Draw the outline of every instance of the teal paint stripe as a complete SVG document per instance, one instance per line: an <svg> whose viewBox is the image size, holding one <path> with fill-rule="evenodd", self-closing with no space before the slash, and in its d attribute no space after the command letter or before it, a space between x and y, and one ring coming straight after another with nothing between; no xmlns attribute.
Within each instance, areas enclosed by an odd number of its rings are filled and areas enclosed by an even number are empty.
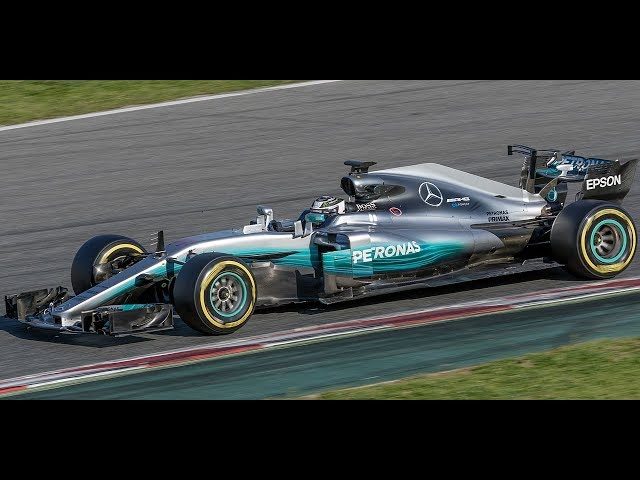
<svg viewBox="0 0 640 480"><path fill-rule="evenodd" d="M136 275L131 278L126 280L122 283L115 287L111 287L114 289L104 301L103 304L134 289L135 287L135 281ZM146 272L152 275L158 275L167 276L167 265L159 265L148 272ZM179 264L172 264L172 268L175 275L178 273L183 266Z"/></svg>
<svg viewBox="0 0 640 480"><path fill-rule="evenodd" d="M121 308L122 311L128 311L145 308L150 305L154 305L152 304L147 303L143 304L130 304L122 305Z"/></svg>
<svg viewBox="0 0 640 480"><path fill-rule="evenodd" d="M383 257L374 258L376 247L387 247L391 245L372 245L365 248L355 249L358 251L371 250L372 262L364 262L360 260L352 266L352 255L354 250L350 249L325 253L323 255L323 267L327 273L349 276L367 276L373 273L398 272L414 270L438 263L461 254L466 246L461 243L444 243L430 245L420 244L420 252L390 257ZM275 264L284 266L315 268L319 266L316 249L312 245L312 249L305 249L285 257L269 260ZM251 264L252 259L243 256L277 254L290 251L292 249L271 249L267 250L251 249L244 250L227 250L223 253L237 256ZM105 302L123 294L135 288L135 276L115 288ZM154 275L167 275L167 266L159 265L147 273ZM178 264L171 264L174 274L178 273L182 266Z"/></svg>
<svg viewBox="0 0 640 480"><path fill-rule="evenodd" d="M429 265L435 264L452 257L462 252L464 248L463 245L453 244L447 244L445 245L435 245L421 246L421 251L417 253L402 256L373 259L373 264L374 272L380 272L409 270L418 268Z"/></svg>
<svg viewBox="0 0 640 480"><path fill-rule="evenodd" d="M266 260L278 265L297 267L307 267L312 268L318 266L317 254L317 250L307 248L281 258L270 259ZM241 258L248 263L259 261L266 261L261 259L252 259L251 256L256 255L277 255L286 252L292 252L291 248L284 248L282 249L260 249L232 250L228 249L224 252Z"/></svg>
<svg viewBox="0 0 640 480"><path fill-rule="evenodd" d="M373 245L369 247L357 249L355 251L372 250L371 261L366 263L361 259L352 265L352 257L354 250L350 249L323 254L324 270L328 273L339 275L366 275L372 273L397 272L414 270L436 264L464 253L465 245L461 243L449 243L445 244L429 245L420 244L420 252L390 257L381 257L375 258L375 247L386 247L390 245Z"/></svg>
<svg viewBox="0 0 640 480"><path fill-rule="evenodd" d="M313 268L318 266L318 260L312 258L312 250L306 249L285 257L271 260L274 264L279 265L295 267L306 267ZM239 250L228 250L220 253L225 253L239 257L254 255L260 255L277 254L290 251L292 249L279 249L261 250L257 249ZM135 287L135 276L116 286L105 300L105 303L134 289ZM148 274L167 276L167 265L160 265L147 272ZM182 265L176 264L172 264L173 273L176 274L181 270ZM247 262L258 261L248 258L243 258Z"/></svg>
<svg viewBox="0 0 640 480"><path fill-rule="evenodd" d="M352 249L345 249L347 250L336 251L323 253L323 270L327 273L338 275L349 276L353 275L352 258Z"/></svg>
<svg viewBox="0 0 640 480"><path fill-rule="evenodd" d="M556 169L557 168L550 167L552 168L542 169L537 169L536 172L537 174L549 176L559 176L561 173L561 171Z"/></svg>

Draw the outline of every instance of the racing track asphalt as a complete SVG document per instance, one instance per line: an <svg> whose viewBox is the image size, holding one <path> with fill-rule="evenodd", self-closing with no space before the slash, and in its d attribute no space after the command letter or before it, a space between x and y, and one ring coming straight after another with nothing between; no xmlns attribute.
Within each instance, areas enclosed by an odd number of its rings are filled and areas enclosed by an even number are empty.
<svg viewBox="0 0 640 480"><path fill-rule="evenodd" d="M49 286L70 285L69 268L75 251L89 237L102 233L122 233L148 244L153 231L164 228L167 241L188 235L242 225L254 217L256 204L271 204L278 217L295 217L320 194L340 194L339 179L348 169L341 163L348 159L374 160L382 168L425 162L440 163L516 185L522 159L505 155L507 143L520 143L541 148L577 149L579 154L626 159L639 156L640 82L636 81L347 81L120 114L0 132L0 163L3 179L0 191L0 295ZM443 288L409 292L327 307L315 305L291 306L256 313L249 323L234 335L240 337L317 324L572 285L581 283L558 269L544 271ZM179 322L175 331L117 339L91 336L73 337L27 332L16 322L0 318L0 379L229 339L202 336ZM638 182L623 204L635 218L640 219ZM640 275L640 263L637 258L621 278ZM446 328L465 329L465 322L450 322Z"/></svg>

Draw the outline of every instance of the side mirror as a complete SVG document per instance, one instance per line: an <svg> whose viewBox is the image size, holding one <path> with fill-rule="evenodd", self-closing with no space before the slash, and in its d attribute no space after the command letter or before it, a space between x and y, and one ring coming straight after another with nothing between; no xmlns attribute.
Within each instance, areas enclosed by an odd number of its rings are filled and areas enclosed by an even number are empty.
<svg viewBox="0 0 640 480"><path fill-rule="evenodd" d="M259 205L257 207L257 212L260 216L261 215L273 216L273 209L267 206Z"/></svg>
<svg viewBox="0 0 640 480"><path fill-rule="evenodd" d="M265 217L265 225L268 225L274 218L273 209L270 207L261 205L257 205L257 213L260 215Z"/></svg>

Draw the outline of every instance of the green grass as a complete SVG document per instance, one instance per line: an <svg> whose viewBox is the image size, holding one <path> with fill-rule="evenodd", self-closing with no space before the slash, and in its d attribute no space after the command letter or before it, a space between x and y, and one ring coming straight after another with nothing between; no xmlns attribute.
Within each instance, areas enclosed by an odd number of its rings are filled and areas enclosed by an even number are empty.
<svg viewBox="0 0 640 480"><path fill-rule="evenodd" d="M153 103L200 95L211 94L291 83L300 80L105 80L75 80L71 81L49 80L36 81L24 80L0 80L0 125L7 125L36 120L87 113L128 106Z"/></svg>
<svg viewBox="0 0 640 480"><path fill-rule="evenodd" d="M365 387L327 392L310 397L322 399L640 399L640 337L630 339L597 341L564 347L547 352L496 361L480 366L443 373L417 376L397 381Z"/></svg>

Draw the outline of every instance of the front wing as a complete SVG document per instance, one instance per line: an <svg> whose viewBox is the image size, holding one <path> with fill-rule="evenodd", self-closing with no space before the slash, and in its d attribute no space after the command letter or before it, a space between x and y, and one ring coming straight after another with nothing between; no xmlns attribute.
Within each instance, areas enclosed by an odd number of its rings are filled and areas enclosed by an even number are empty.
<svg viewBox="0 0 640 480"><path fill-rule="evenodd" d="M82 312L81 317L74 325L62 325L61 319L55 315L55 306L69 299L66 288L57 287L53 289L44 289L7 296L5 296L6 316L17 320L31 328L54 331L62 333L89 333L116 336L122 336L137 333L172 329L174 325L173 312L173 306L169 304L154 303L146 304L114 305L105 306Z"/></svg>

